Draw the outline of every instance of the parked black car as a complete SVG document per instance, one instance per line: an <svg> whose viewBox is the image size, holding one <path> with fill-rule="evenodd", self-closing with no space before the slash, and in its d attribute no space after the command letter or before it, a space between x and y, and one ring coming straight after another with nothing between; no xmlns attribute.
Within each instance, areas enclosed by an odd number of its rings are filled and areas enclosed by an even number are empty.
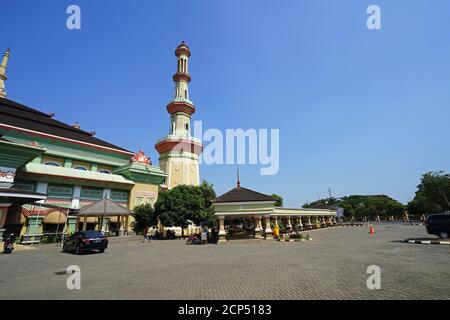
<svg viewBox="0 0 450 320"><path fill-rule="evenodd" d="M98 231L89 230L87 231L82 231L76 232L69 237L65 239L63 246L63 252L69 252L71 251L77 254L87 251L97 250L102 254L108 246L108 241L107 237Z"/></svg>
<svg viewBox="0 0 450 320"><path fill-rule="evenodd" d="M425 222L425 225L428 233L431 234L439 236L441 238L448 238L450 234L450 213L445 213L441 214L432 214L428 216Z"/></svg>

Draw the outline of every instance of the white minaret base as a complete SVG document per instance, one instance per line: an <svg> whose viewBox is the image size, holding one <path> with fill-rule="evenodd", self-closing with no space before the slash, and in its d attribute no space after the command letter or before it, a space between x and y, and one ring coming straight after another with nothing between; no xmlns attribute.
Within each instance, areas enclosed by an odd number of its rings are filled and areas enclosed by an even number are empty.
<svg viewBox="0 0 450 320"><path fill-rule="evenodd" d="M192 185L197 186L200 184L199 169L199 165L198 156L194 154L186 154L186 153L182 156L178 155L174 155L162 154L159 161L161 170L168 174L167 181L166 183L169 190L179 185Z"/></svg>

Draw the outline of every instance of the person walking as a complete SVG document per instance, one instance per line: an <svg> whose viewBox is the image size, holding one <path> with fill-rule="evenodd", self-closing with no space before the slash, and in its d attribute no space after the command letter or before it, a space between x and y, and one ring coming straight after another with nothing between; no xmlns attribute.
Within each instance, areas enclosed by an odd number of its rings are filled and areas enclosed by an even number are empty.
<svg viewBox="0 0 450 320"><path fill-rule="evenodd" d="M150 243L150 241L148 231L149 231L149 227L147 227L149 226L145 227L143 232L144 238L143 242L146 243L144 242Z"/></svg>

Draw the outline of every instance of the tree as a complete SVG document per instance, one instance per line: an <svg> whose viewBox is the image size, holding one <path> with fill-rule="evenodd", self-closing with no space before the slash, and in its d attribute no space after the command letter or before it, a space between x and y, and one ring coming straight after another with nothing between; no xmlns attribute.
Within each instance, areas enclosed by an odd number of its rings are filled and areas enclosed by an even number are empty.
<svg viewBox="0 0 450 320"><path fill-rule="evenodd" d="M450 204L449 200L450 196L450 174L447 174L442 171L436 172L430 172L423 175L419 189L426 198L435 203L439 205L447 210L450 210Z"/></svg>
<svg viewBox="0 0 450 320"><path fill-rule="evenodd" d="M446 210L450 210L450 174L440 171L430 172L423 174L420 183L417 187L414 199L408 203L408 212L414 215L418 215L435 213L439 213Z"/></svg>
<svg viewBox="0 0 450 320"><path fill-rule="evenodd" d="M283 207L283 199L280 195L274 194L273 194L270 196L276 200L275 205L275 207Z"/></svg>
<svg viewBox="0 0 450 320"><path fill-rule="evenodd" d="M352 195L339 198L331 198L323 199L304 205L305 208L330 209L343 208L345 217L357 217L355 218L371 217L375 218L377 215L386 217L391 215L399 217L404 213L405 206L399 202L385 195Z"/></svg>
<svg viewBox="0 0 450 320"><path fill-rule="evenodd" d="M197 225L209 218L209 212L206 206L207 202L205 195L206 193L208 200L211 195L210 185L201 187L197 186L180 185L160 195L155 205L155 212L161 224L165 226L176 226L182 228L182 235L184 238L184 230L188 225L188 219Z"/></svg>
<svg viewBox="0 0 450 320"><path fill-rule="evenodd" d="M157 226L158 222L158 219L153 208L151 204L147 203L138 206L134 208L133 212L133 216L135 220L134 228L133 228L135 233L137 233L141 232L147 227L152 227Z"/></svg>
<svg viewBox="0 0 450 320"><path fill-rule="evenodd" d="M201 189L203 196L203 197L205 200L205 208L209 208L211 206L212 200L214 200L216 198L216 194L212 184L211 184L204 180L200 186L198 187Z"/></svg>

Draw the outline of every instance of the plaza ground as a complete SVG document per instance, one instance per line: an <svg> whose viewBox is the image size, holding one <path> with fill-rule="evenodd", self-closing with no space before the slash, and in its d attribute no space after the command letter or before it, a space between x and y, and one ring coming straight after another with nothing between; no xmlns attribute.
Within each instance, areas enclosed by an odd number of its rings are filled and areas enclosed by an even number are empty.
<svg viewBox="0 0 450 320"><path fill-rule="evenodd" d="M44 245L35 250L25 250L9 255L0 254L0 299L253 299L450 299L450 245L422 245L402 243L405 238L428 237L423 226L415 226L400 224L375 225L377 235L369 236L367 227L352 227L325 229L311 232L312 241L295 243L258 240L243 240L231 241L224 245L185 245L183 240L152 241L149 245L135 239L119 242L112 242L104 254L86 254L79 256L60 252L62 248L51 245ZM81 290L68 290L66 286L67 274L61 274L70 265L78 265L81 269ZM366 285L367 277L366 270L369 265L378 265L381 269L381 290L369 290Z"/></svg>

